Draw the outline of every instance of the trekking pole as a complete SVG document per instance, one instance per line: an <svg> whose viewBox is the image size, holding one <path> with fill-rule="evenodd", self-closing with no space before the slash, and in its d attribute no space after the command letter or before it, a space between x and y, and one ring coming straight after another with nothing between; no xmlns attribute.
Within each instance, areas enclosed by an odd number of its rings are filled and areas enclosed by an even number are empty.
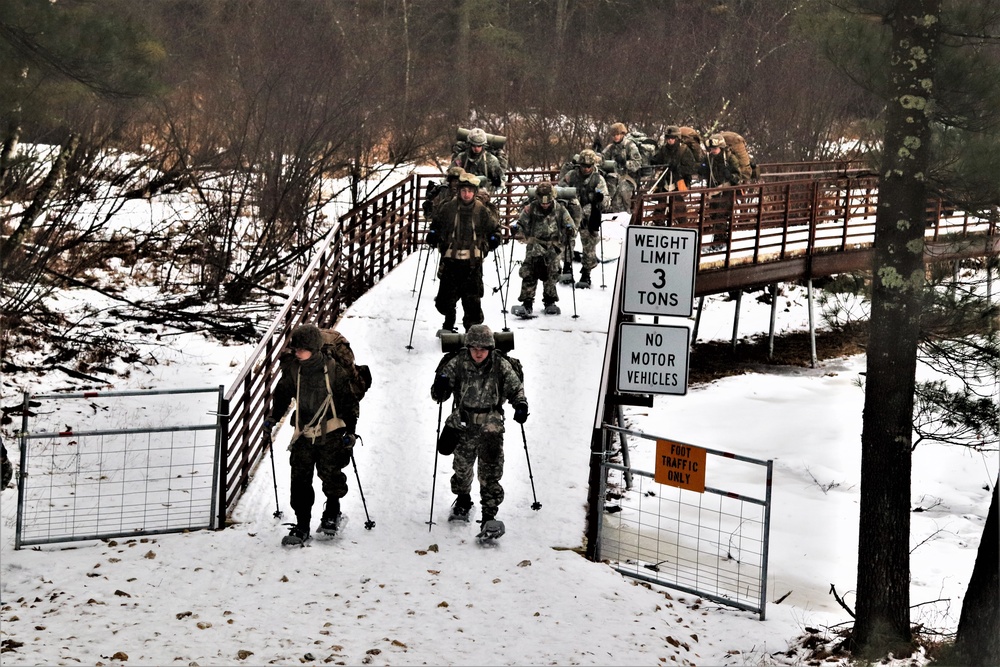
<svg viewBox="0 0 1000 667"><path fill-rule="evenodd" d="M440 436L441 423L443 407L443 401L439 403L439 411L436 435L435 440L435 456L434 469L432 483L432 490L430 512L428 523L430 532L434 524L433 519L434 501L436 485L436 475L439 453L437 447L437 443Z"/></svg>
<svg viewBox="0 0 1000 667"><path fill-rule="evenodd" d="M577 311L577 307L575 293L575 280L571 280L571 289L573 305L573 313L572 318L575 319L579 318ZM571 278L572 276L572 245L568 244L567 251L564 256L564 261L568 261L570 263L571 271Z"/></svg>
<svg viewBox="0 0 1000 667"><path fill-rule="evenodd" d="M511 246L510 259L508 264L506 284L506 292L504 302L509 302L509 291L511 280L510 280L514 264L513 256L514 254L514 247L516 242L512 234L510 240Z"/></svg>
<svg viewBox="0 0 1000 667"><path fill-rule="evenodd" d="M418 248L418 257L416 265L416 269L414 277L413 285L411 289L411 294L416 293L417 282L417 278L420 273L420 259L424 250L425 243L419 243Z"/></svg>
<svg viewBox="0 0 1000 667"><path fill-rule="evenodd" d="M274 484L274 488L276 504L276 510L272 516L279 519L282 518L283 514L280 508L277 485L275 464L274 460L273 445L270 428L265 426L266 433L265 437L266 445L269 450L272 470L272 477Z"/></svg>
<svg viewBox="0 0 1000 667"><path fill-rule="evenodd" d="M499 263L498 254L494 251L494 261L497 273L498 281L498 286L496 290L500 293L503 317L503 331L508 331L506 316L507 312L506 304L506 300L503 289L503 283L502 281Z"/></svg>
<svg viewBox="0 0 1000 667"><path fill-rule="evenodd" d="M420 289L417 296L417 301L415 307L413 322L411 326L411 332L408 345L405 348L409 350L413 349L412 342L414 332L417 313L419 306L423 286L427 268L431 254L429 247L425 259L423 272L420 283Z"/></svg>
<svg viewBox="0 0 1000 667"><path fill-rule="evenodd" d="M363 506L366 516L366 521L364 525L366 530L370 530L375 526L375 522L370 518L367 507L355 459L352 451L351 456L351 460L357 480L359 493L362 500ZM363 446L363 439L355 433L356 440L361 441Z"/></svg>
<svg viewBox="0 0 1000 667"><path fill-rule="evenodd" d="M599 229L599 233L601 233L600 239L601 253L601 267L602 281L601 288L603 289L607 287L605 283L604 254L604 238L603 234Z"/></svg>
<svg viewBox="0 0 1000 667"><path fill-rule="evenodd" d="M522 422L521 427L522 436L524 447L531 485L533 498L533 502L531 508L536 511L541 509L542 505L536 498L534 484L527 444L525 430Z"/></svg>

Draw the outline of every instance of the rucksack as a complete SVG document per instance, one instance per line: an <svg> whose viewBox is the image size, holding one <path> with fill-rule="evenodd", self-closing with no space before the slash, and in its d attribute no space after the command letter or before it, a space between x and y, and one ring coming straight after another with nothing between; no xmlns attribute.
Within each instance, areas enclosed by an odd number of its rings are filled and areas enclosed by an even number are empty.
<svg viewBox="0 0 1000 667"><path fill-rule="evenodd" d="M369 366L357 364L353 351L349 342L341 333L333 329L320 329L323 339L322 351L325 355L335 360L341 367L347 371L351 378L351 382L356 398L361 401L373 382Z"/></svg>
<svg viewBox="0 0 1000 667"><path fill-rule="evenodd" d="M728 149L736 159L739 166L740 176L740 180L744 183L750 181L753 177L755 162L751 160L744 138L736 132L728 131L719 132L725 139Z"/></svg>
<svg viewBox="0 0 1000 667"><path fill-rule="evenodd" d="M679 127L680 133L680 139L691 151L694 157L696 165L704 161L705 153L700 134L693 128L686 126Z"/></svg>

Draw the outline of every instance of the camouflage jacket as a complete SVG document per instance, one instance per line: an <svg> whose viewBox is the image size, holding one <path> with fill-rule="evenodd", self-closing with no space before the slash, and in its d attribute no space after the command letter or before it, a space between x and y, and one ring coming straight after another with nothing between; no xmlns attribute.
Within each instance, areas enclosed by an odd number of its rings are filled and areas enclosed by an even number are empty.
<svg viewBox="0 0 1000 667"><path fill-rule="evenodd" d="M292 424L298 430L314 421L318 425L336 417L342 420L350 433L355 431L359 413L359 404L351 385L351 378L338 363L321 352L314 353L310 359L300 362L290 350L280 356L280 377L274 392L272 406L269 419L274 423L278 422L288 410L292 401L297 401ZM317 412L324 406L328 393L324 367L327 371L334 404L325 408L323 416L318 419Z"/></svg>
<svg viewBox="0 0 1000 667"><path fill-rule="evenodd" d="M440 371L450 379L453 392L453 411L465 410L474 413L494 412L502 414L502 406L505 401L513 405L522 402L527 403L522 382L511 365L502 355L492 351L482 365L477 365L467 350L463 349L446 363Z"/></svg>
<svg viewBox="0 0 1000 667"><path fill-rule="evenodd" d="M686 185L690 186L692 178L697 170L697 166L694 155L688 146L679 139L672 145L665 143L659 148L653 158L653 164L659 166L658 168L667 170L660 181L658 188L662 191L670 190L669 184L675 184L680 180L684 180Z"/></svg>
<svg viewBox="0 0 1000 667"><path fill-rule="evenodd" d="M442 205L434 214L430 229L437 231L440 241L438 248L444 258L463 260L482 260L488 253L490 248L488 240L491 235L498 233L499 227L496 220L490 213L486 204L476 198L469 204L463 203L460 197L456 196Z"/></svg>
<svg viewBox="0 0 1000 667"><path fill-rule="evenodd" d="M619 142L610 144L601 151L604 159L616 161L618 173L624 172L636 179L642 166L642 158L638 148L634 142L630 138L626 137Z"/></svg>
<svg viewBox="0 0 1000 667"><path fill-rule="evenodd" d="M491 194L502 185L505 177L504 171L497 157L485 149L477 157L469 150L461 152L454 157L451 164L462 168L467 172L480 177L480 187L486 190Z"/></svg>
<svg viewBox="0 0 1000 667"><path fill-rule="evenodd" d="M699 174L706 182L706 187L720 187L730 185L737 185L740 181L740 174L738 161L732 153L724 149L714 155L710 152L706 154L705 159L699 167Z"/></svg>
<svg viewBox="0 0 1000 667"><path fill-rule="evenodd" d="M608 188L605 180L598 169L594 168L590 175L584 177L580 170L574 168L559 178L558 186L574 187L577 192L578 201L585 209L584 213L589 215L589 205L595 192L603 193L604 197L601 206L602 210L606 210L610 205L610 200L608 196Z"/></svg>
<svg viewBox="0 0 1000 667"><path fill-rule="evenodd" d="M517 222L517 235L526 241L525 259L554 253L561 253L568 242L575 237L575 228L573 219L565 206L556 200L548 211L543 210L537 202L533 202L522 209Z"/></svg>

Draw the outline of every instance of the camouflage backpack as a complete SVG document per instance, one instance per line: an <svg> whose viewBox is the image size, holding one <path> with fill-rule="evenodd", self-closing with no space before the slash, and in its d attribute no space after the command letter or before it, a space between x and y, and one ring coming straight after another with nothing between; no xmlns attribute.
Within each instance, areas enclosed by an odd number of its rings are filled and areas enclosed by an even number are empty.
<svg viewBox="0 0 1000 667"><path fill-rule="evenodd" d="M359 402L365 395L372 383L372 376L368 365L357 365L353 351L348 340L339 332L333 329L320 329L323 339L323 345L322 350L325 355L335 360L341 367L347 371L351 378L351 385Z"/></svg>
<svg viewBox="0 0 1000 667"><path fill-rule="evenodd" d="M704 161L705 153L701 136L693 127L683 126L679 128L681 141L690 149L694 157L696 165Z"/></svg>

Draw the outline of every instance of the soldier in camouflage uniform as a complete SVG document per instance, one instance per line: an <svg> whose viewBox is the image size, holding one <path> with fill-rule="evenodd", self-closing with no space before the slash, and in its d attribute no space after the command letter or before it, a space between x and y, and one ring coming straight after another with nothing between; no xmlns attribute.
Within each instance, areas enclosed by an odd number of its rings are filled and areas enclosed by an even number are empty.
<svg viewBox="0 0 1000 667"><path fill-rule="evenodd" d="M666 128L664 142L653 157L653 163L662 170L651 190L652 193L671 192L677 190L684 191L690 189L698 167L697 161L691 149L682 141L680 127L672 125ZM673 206L672 224L683 224L687 219L686 201L681 197L674 197L669 200ZM656 207L655 220L662 216L666 220L666 201Z"/></svg>
<svg viewBox="0 0 1000 667"><path fill-rule="evenodd" d="M496 191L502 184L505 178L504 170L498 158L486 149L487 141L486 132L480 128L474 128L468 132L468 148L453 157L452 165L460 167L467 172L478 176L480 180L480 187L490 194Z"/></svg>
<svg viewBox="0 0 1000 667"><path fill-rule="evenodd" d="M572 247L575 236L575 227L571 216L564 205L555 200L553 184L545 181L536 187L534 201L523 208L515 226L514 237L527 243L525 257L519 272L522 282L519 298L521 305L512 307L511 312L520 317L531 316L538 280L543 280L543 300L546 314L558 315L561 311L556 303L559 299L556 287L559 276L561 260L566 249Z"/></svg>
<svg viewBox="0 0 1000 667"><path fill-rule="evenodd" d="M565 173L557 185L576 188L578 205L575 209L568 207L580 236L582 249L582 265L581 278L575 287L584 288L591 287L590 271L597 265L596 246L600 237L601 216L603 209L611 203L607 196L608 188L604 178L596 167L599 157L595 151L588 149L581 151L576 162L576 168ZM563 267L563 276L568 274L569 282L572 282L572 260L568 257Z"/></svg>
<svg viewBox="0 0 1000 667"><path fill-rule="evenodd" d="M727 148L724 136L720 134L714 134L706 141L708 150L702 163L699 168L699 174L706 182L706 187L713 188L740 184L739 162ZM711 223L708 227L714 234L713 241L715 245L727 243L729 239L729 224L735 201L735 190L729 190L722 192L710 194L706 201L706 219Z"/></svg>
<svg viewBox="0 0 1000 667"><path fill-rule="evenodd" d="M440 251L441 255L438 272L439 290L435 300L436 309L446 318L438 334L454 331L457 314L457 302L461 300L463 308L463 324L466 329L485 320L480 301L484 295L483 262L486 255L500 244L499 225L485 204L477 198L479 178L466 172L459 176L458 196L444 204L435 214L425 241Z"/></svg>
<svg viewBox="0 0 1000 667"><path fill-rule="evenodd" d="M506 357L496 352L492 331L485 324L471 326L465 337L465 347L443 365L435 377L431 390L432 399L440 403L454 394L452 412L446 423L446 429L453 429L457 438L454 454L451 490L456 495L451 519L467 519L472 505L471 490L477 458L483 524L495 520L500 505L504 498L504 491L500 483L503 473L504 401L514 406L514 419L522 425L528 417L528 406L521 380Z"/></svg>
<svg viewBox="0 0 1000 667"><path fill-rule="evenodd" d="M642 157L639 150L634 141L627 137L627 128L623 123L617 122L610 127L611 143L602 150L603 159L616 161L616 179L617 183L610 207L611 212L626 212L631 210L631 201L637 185L642 164Z"/></svg>
<svg viewBox="0 0 1000 667"><path fill-rule="evenodd" d="M265 428L275 428L295 399L295 411L292 418L295 429L289 449L291 469L290 504L296 515L296 523L282 542L287 545L301 544L309 538L312 506L314 502L313 475L314 468L321 481L326 503L319 530L328 534L336 533L340 511L340 500L348 493L347 478L343 470L351 461L359 410L359 404L352 378L340 364L322 352L323 335L315 325L303 325L293 329L288 349L280 357L280 377L275 389L270 413L265 422Z"/></svg>
<svg viewBox="0 0 1000 667"><path fill-rule="evenodd" d="M424 201L424 215L426 219L432 219L434 214L446 203L456 197L458 192L459 177L465 172L460 167L452 166L447 169L446 174L446 186L439 189L433 198Z"/></svg>

